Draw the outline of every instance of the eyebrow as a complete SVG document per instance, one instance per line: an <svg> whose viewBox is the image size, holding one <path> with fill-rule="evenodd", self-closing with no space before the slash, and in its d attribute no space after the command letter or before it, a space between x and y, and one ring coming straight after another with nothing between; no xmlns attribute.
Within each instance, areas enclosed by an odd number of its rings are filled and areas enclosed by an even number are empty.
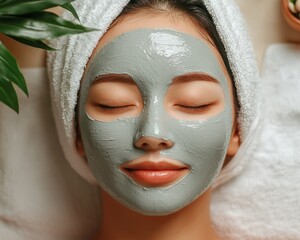
<svg viewBox="0 0 300 240"><path fill-rule="evenodd" d="M174 84L192 81L202 81L213 82L219 84L220 84L218 80L211 76L205 73L189 73L175 77L172 81L172 84ZM95 79L91 85L91 86L96 84L100 82L120 82L130 84L135 84L134 80L133 79L130 75L126 74L105 74L97 77Z"/></svg>
<svg viewBox="0 0 300 240"><path fill-rule="evenodd" d="M127 74L103 74L105 75L101 75L97 76L91 85L91 86L96 84L100 82L120 82L130 84L134 84L133 78Z"/></svg>
<svg viewBox="0 0 300 240"><path fill-rule="evenodd" d="M183 82L196 81L204 81L213 82L219 84L220 84L218 80L211 76L205 73L189 73L182 75L178 76L173 79L172 84L183 83Z"/></svg>

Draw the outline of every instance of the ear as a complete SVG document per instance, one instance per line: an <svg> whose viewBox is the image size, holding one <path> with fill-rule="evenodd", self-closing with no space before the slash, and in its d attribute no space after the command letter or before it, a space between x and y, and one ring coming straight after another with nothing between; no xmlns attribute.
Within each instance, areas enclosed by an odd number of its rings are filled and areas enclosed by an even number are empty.
<svg viewBox="0 0 300 240"><path fill-rule="evenodd" d="M78 134L76 138L76 147L77 151L81 157L86 158L86 156L82 140L81 136Z"/></svg>
<svg viewBox="0 0 300 240"><path fill-rule="evenodd" d="M227 156L228 158L232 158L237 152L240 146L240 138L238 129L237 124L235 124L231 137L228 148L227 152Z"/></svg>

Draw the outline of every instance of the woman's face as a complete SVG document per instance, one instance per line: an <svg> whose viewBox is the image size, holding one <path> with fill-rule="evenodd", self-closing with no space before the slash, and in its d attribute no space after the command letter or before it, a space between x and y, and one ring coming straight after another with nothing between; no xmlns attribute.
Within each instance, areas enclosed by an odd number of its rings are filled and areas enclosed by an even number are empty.
<svg viewBox="0 0 300 240"><path fill-rule="evenodd" d="M81 151L85 153L90 166L101 187L114 198L133 210L149 215L165 215L176 211L190 203L204 192L211 184L221 169L227 153L234 154L238 146L238 136L233 131L234 113L232 85L222 60L217 50L210 42L205 32L198 29L192 21L180 14L172 15L163 14L151 15L143 11L125 17L113 25L101 39L91 58L83 79L80 92L79 123L83 146Z"/></svg>

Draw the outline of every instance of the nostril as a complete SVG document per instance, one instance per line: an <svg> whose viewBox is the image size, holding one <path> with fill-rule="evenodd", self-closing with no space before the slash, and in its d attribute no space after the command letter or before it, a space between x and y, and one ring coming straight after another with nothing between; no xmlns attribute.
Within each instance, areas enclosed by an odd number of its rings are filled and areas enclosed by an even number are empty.
<svg viewBox="0 0 300 240"><path fill-rule="evenodd" d="M160 149L166 149L170 147L168 143L164 142L163 143L159 143L158 145L158 149L162 150Z"/></svg>
<svg viewBox="0 0 300 240"><path fill-rule="evenodd" d="M162 149L163 148L167 147L167 144L165 143L160 143L159 145L158 143L158 148Z"/></svg>
<svg viewBox="0 0 300 240"><path fill-rule="evenodd" d="M149 149L149 145L146 143L142 143L141 146L142 149L147 150Z"/></svg>

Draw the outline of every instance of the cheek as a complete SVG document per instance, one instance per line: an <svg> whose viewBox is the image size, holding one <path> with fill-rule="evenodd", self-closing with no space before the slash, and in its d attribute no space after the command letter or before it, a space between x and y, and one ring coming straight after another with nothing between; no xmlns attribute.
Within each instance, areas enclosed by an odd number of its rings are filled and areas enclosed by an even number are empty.
<svg viewBox="0 0 300 240"><path fill-rule="evenodd" d="M103 122L92 120L86 113L80 116L81 122L81 133L84 146L89 161L93 161L95 164L99 164L98 168L99 167L104 166L118 168L119 164L123 163L125 161L131 160L139 156L140 152L138 150L134 150L133 140L136 133L136 124L134 119L125 119L121 121L109 122Z"/></svg>
<svg viewBox="0 0 300 240"><path fill-rule="evenodd" d="M171 156L179 160L185 159L189 162L197 165L202 164L209 166L210 163L215 164L220 161L222 161L225 154L227 148L230 135L231 129L226 123L226 112L219 115L208 120L200 121L179 121L173 120L169 122L169 128L172 132L173 136L175 140L175 145Z"/></svg>

